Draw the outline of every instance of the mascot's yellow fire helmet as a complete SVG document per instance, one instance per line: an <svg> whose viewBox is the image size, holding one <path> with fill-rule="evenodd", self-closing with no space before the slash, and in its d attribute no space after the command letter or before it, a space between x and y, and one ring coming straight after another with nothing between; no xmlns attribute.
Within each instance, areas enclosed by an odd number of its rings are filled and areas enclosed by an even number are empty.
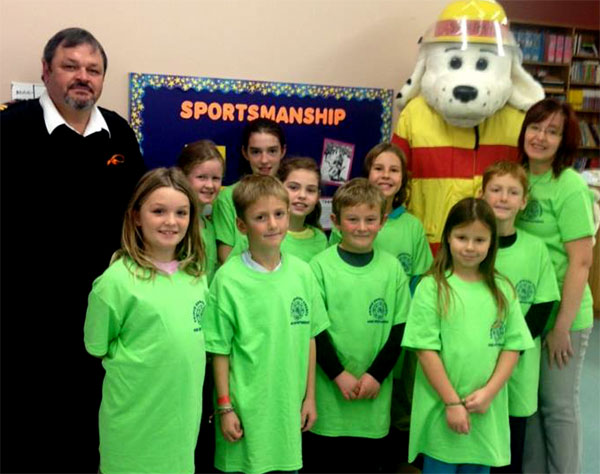
<svg viewBox="0 0 600 474"><path fill-rule="evenodd" d="M492 0L458 0L451 3L446 7L438 18L436 23L427 31L423 38L423 43L437 43L441 42L462 43L461 49L465 49L468 43L492 44L498 47L498 53L503 56L503 49L508 46L517 47L516 41L509 29L507 17L501 5Z"/></svg>

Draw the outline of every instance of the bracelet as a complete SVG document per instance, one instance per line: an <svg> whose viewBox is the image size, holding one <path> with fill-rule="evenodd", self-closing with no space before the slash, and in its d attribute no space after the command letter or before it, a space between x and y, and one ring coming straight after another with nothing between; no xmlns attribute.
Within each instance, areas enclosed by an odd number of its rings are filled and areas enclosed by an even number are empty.
<svg viewBox="0 0 600 474"><path fill-rule="evenodd" d="M223 415L232 412L236 411L235 410L232 405L226 405L228 406L217 407L217 408L209 417L208 423L209 422L211 424L216 414L217 415Z"/></svg>
<svg viewBox="0 0 600 474"><path fill-rule="evenodd" d="M446 407L457 406L463 405L464 407L465 401L463 400L461 400L457 402L444 403Z"/></svg>
<svg viewBox="0 0 600 474"><path fill-rule="evenodd" d="M218 397L217 400L217 404L218 406L229 405L231 404L230 396L228 395L223 395L225 396Z"/></svg>

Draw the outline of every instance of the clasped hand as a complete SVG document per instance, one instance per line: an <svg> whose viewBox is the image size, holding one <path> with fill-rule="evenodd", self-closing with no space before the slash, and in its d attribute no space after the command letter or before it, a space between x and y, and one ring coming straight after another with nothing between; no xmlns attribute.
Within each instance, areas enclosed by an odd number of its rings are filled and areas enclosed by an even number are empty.
<svg viewBox="0 0 600 474"><path fill-rule="evenodd" d="M346 400L367 399L374 399L378 396L381 384L373 377L367 373L364 374L358 379L350 373L344 370L334 380L343 396Z"/></svg>
<svg viewBox="0 0 600 474"><path fill-rule="evenodd" d="M493 399L487 388L483 388L476 390L462 400L462 404L446 406L446 419L449 427L454 431L460 434L468 434L470 430L470 413L482 414L486 413Z"/></svg>

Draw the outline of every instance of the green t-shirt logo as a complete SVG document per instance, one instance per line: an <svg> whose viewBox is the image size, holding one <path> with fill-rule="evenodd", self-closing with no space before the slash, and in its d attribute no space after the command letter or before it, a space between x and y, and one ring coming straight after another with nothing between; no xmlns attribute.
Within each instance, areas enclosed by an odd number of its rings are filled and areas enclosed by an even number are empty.
<svg viewBox="0 0 600 474"><path fill-rule="evenodd" d="M516 286L516 290L519 301L521 304L533 303L533 298L535 294L536 287L531 281L525 280L520 280Z"/></svg>
<svg viewBox="0 0 600 474"><path fill-rule="evenodd" d="M400 253L397 257L402 266L404 271L405 271L406 275L410 275L411 273L410 274L412 267L412 257L410 254L406 253Z"/></svg>
<svg viewBox="0 0 600 474"><path fill-rule="evenodd" d="M542 208L539 202L535 199L531 199L522 213L522 218L529 221L534 221L538 219L542 216Z"/></svg>
<svg viewBox="0 0 600 474"><path fill-rule="evenodd" d="M500 320L501 319L496 319L490 329L490 341L488 345L493 347L496 346L504 346L504 339L506 328L506 324L504 319Z"/></svg>
<svg viewBox="0 0 600 474"><path fill-rule="evenodd" d="M383 298L378 298L371 302L369 309L369 316L375 320L382 321L388 314L388 306Z"/></svg>
<svg viewBox="0 0 600 474"><path fill-rule="evenodd" d="M194 306L193 311L193 318L194 322L198 327L194 329L195 333L201 330L201 321L206 305L204 301L200 300L199 299Z"/></svg>
<svg viewBox="0 0 600 474"><path fill-rule="evenodd" d="M290 312L293 321L292 324L308 324L308 321L300 321L308 316L308 306L304 299L300 297L296 297L291 301Z"/></svg>

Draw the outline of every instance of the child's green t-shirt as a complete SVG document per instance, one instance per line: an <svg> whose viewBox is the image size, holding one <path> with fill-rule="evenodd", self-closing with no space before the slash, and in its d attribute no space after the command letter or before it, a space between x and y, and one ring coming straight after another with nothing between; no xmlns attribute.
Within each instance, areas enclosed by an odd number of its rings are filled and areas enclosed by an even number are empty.
<svg viewBox="0 0 600 474"><path fill-rule="evenodd" d="M229 387L231 400L244 430L244 436L235 443L227 442L222 436L217 416L215 466L220 470L228 472L260 473L270 471L292 471L302 468L301 439L301 409L306 389L310 340L329 325L322 299L315 279L308 264L291 255L284 255L280 269L269 273L261 273L249 268L238 255L230 259L217 271L210 289L208 307L203 322L207 352L229 356Z"/></svg>
<svg viewBox="0 0 600 474"><path fill-rule="evenodd" d="M203 224L201 231L201 236L203 241L205 254L205 268L207 276L208 285L211 283L217 268L218 262L217 256L216 237L214 225L211 219L210 219L205 216L201 216Z"/></svg>
<svg viewBox="0 0 600 474"><path fill-rule="evenodd" d="M592 209L593 202L591 193L582 177L571 168L567 168L560 174L558 178L554 178L551 170L541 175L528 174L530 185L530 196L526 209L518 215L516 226L541 239L547 246L555 271L561 292L568 264L568 256L564 244L567 242L594 235L594 227ZM571 330L579 330L591 327L593 323L593 305L591 292L588 284L586 284L579 310L571 326ZM555 314L546 326L548 330L554 326Z"/></svg>
<svg viewBox="0 0 600 474"><path fill-rule="evenodd" d="M386 252L375 250L373 260L364 267L354 267L341 260L336 245L329 248L312 259L310 264L317 278L325 303L331 325L328 330L342 366L357 378L363 375L373 362L389 337L392 326L406 322L410 301L408 279L399 262L391 255ZM382 438L389 432L390 420L392 378L391 374L383 381L377 399L345 401L334 381L330 380L318 365L316 386L317 404L319 416L311 431L320 435L331 436L351 436L371 438Z"/></svg>
<svg viewBox="0 0 600 474"><path fill-rule="evenodd" d="M465 282L453 274L447 279L452 291L452 303L447 314L442 317L437 307L438 286L432 276L425 277L419 284L413 297L402 345L415 350L430 350L438 352L450 382L458 394L462 398L483 387L494 372L500 352L504 350L519 351L533 348L533 342L521 312L520 306L507 281L496 280L510 303L508 315L504 320L498 321L496 305L490 291L484 282ZM487 466L500 466L510 464L510 447L507 390L506 386L502 388L491 403L485 414L470 414L471 429L468 435L456 433L447 426L444 403L427 379L419 364L416 376L410 428L409 449L409 463L414 460L418 453L422 453L444 462L454 464L479 464Z"/></svg>
<svg viewBox="0 0 600 474"><path fill-rule="evenodd" d="M284 253L289 253L299 258L308 263L313 257L327 248L327 239L324 233L319 229L308 225L306 231L302 233L288 232L281 245L281 251Z"/></svg>
<svg viewBox="0 0 600 474"><path fill-rule="evenodd" d="M197 279L179 270L171 275L159 274L152 280L142 280L133 276L127 268L124 260L120 259L112 264L94 283L90 294L84 329L85 347L90 354L101 358L105 371L99 417L101 472L108 474L118 472L194 472L194 451L198 436L202 404L202 391L205 369L204 337L201 323L208 290L205 276Z"/></svg>
<svg viewBox="0 0 600 474"><path fill-rule="evenodd" d="M223 188L213 203L212 218L215 229L216 239L233 248L228 258L239 255L248 248L248 241L246 236L239 232L236 223L236 213L233 201L232 195L235 188L239 182Z"/></svg>
<svg viewBox="0 0 600 474"><path fill-rule="evenodd" d="M553 267L545 245L541 240L521 230L517 230L517 240L509 247L498 249L495 266L497 270L508 278L515 288L521 307L522 314L526 315L531 305L559 300L560 296ZM534 341L535 347L522 353L508 383L509 415L514 416L524 417L533 415L537 410L541 352L541 339L539 335Z"/></svg>
<svg viewBox="0 0 600 474"><path fill-rule="evenodd" d="M387 251L398 259L408 277L424 274L432 264L433 258L422 224L416 217L409 213L401 206L390 213L383 227L374 241L374 247ZM334 227L330 233L329 246L341 242L341 233Z"/></svg>

